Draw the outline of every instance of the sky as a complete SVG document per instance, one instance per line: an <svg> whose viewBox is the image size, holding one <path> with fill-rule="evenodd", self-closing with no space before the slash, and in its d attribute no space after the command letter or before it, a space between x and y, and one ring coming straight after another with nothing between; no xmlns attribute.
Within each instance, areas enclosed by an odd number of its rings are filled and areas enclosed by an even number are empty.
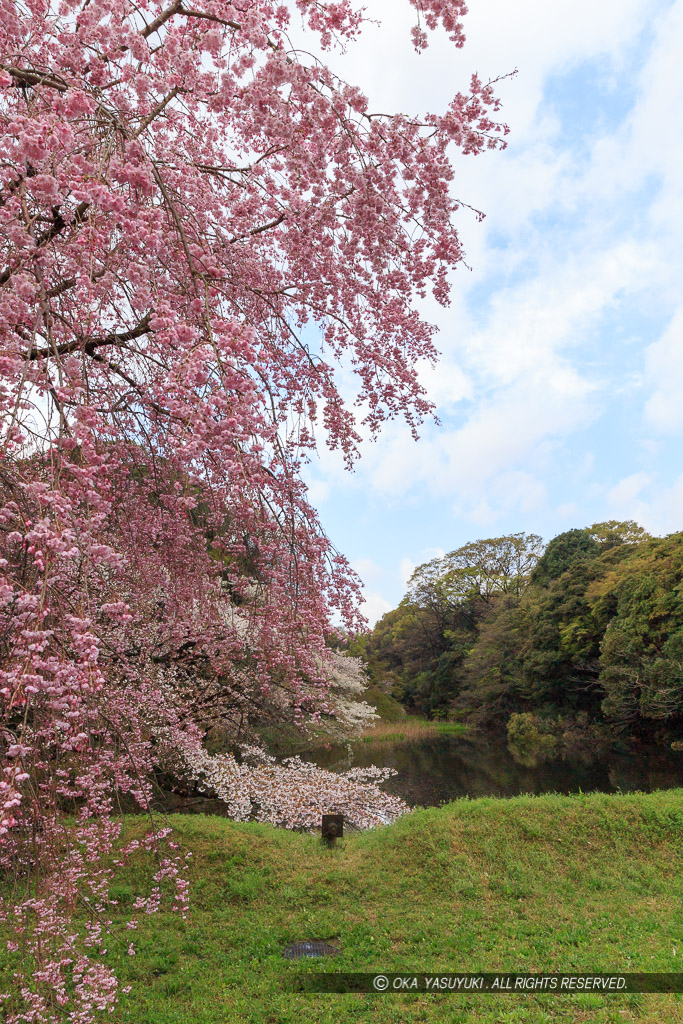
<svg viewBox="0 0 683 1024"><path fill-rule="evenodd" d="M465 23L467 42L461 51L434 34L424 55L413 53L408 35L415 16L407 0L367 0L368 15L382 23L367 26L362 40L330 61L335 70L367 92L373 109L416 113L442 110L457 91L466 91L473 70L486 80L518 70L496 88L504 104L498 116L510 126L507 149L468 158L454 153L454 195L487 214L481 224L465 209L456 216L469 263L453 272L451 304L446 310L427 300L420 309L438 328L439 365L422 376L441 423L424 423L417 443L399 421L389 424L377 442L364 444L357 468L351 475L334 453L323 451L307 470L310 496L334 545L347 556L364 583L364 612L371 623L399 602L414 566L472 540L524 531L549 539L564 530L608 519L634 519L658 536L683 529L683 0L471 0Z"/></svg>

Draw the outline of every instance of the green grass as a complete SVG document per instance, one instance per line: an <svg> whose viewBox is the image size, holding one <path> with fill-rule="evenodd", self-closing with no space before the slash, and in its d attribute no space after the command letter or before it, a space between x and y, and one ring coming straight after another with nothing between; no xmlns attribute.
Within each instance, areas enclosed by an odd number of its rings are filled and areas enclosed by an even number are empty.
<svg viewBox="0 0 683 1024"><path fill-rule="evenodd" d="M468 728L465 724L452 722L445 722L425 719L413 716L408 716L398 723L394 722L388 723L382 720L367 730L361 737L361 743L391 743L411 741L417 740L431 736L450 735L461 735L467 732Z"/></svg>
<svg viewBox="0 0 683 1024"><path fill-rule="evenodd" d="M315 1024L445 1022L449 1024L581 1024L682 1024L683 1000L677 995L519 994L310 995L287 990L300 971L683 971L683 919L680 902L683 790L650 794L553 796L468 800L414 812L390 827L349 836L334 848L325 848L317 837L203 816L175 816L170 819L184 848L191 849L192 911L186 922L171 913L142 918L133 958L123 954L130 933L106 943L122 980L134 986L112 1017L119 1024ZM343 950L335 960L292 963L280 956L286 942L309 938L335 940ZM122 912L128 911L137 891L146 891L146 867L140 860L116 881ZM142 828L140 819L128 819L128 833Z"/></svg>

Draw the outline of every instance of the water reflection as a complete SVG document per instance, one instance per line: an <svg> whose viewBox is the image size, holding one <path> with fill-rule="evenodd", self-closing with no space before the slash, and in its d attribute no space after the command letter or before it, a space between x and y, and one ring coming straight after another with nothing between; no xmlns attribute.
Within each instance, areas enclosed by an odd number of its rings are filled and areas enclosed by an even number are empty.
<svg viewBox="0 0 683 1024"><path fill-rule="evenodd" d="M683 786L683 754L658 751L640 755L608 754L589 760L584 756L543 763L534 768L522 766L513 759L504 740L480 735L428 737L413 741L392 743L357 743L313 750L302 756L322 767L338 771L371 765L396 768L398 775L385 782L382 788L414 805L435 805L461 797L512 796L523 793L613 791L648 791Z"/></svg>

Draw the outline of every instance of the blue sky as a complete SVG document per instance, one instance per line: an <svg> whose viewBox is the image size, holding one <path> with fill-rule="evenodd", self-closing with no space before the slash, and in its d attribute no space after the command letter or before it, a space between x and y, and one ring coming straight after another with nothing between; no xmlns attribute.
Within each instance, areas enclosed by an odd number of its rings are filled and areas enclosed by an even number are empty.
<svg viewBox="0 0 683 1024"><path fill-rule="evenodd" d="M413 566L470 540L525 530L550 538L562 530L610 518L634 518L657 535L683 529L683 75L683 0L517 0L472 0L466 21L467 43L460 52L439 40L422 57L412 54L408 34L413 12L404 0L369 0L368 10L383 26L369 26L362 41L334 61L341 74L364 87L376 109L439 110L476 70L485 79L518 69L516 78L501 83L502 115L512 129L506 151L456 159L455 195L488 214L482 225L462 210L459 225L472 272L461 266L453 275L452 304L446 311L426 301L423 313L439 326L440 368L424 369L423 380L437 406L441 425L426 424L417 443L400 423L389 424L379 441L363 445L363 458L351 476L333 453L323 452L307 472L312 498L335 545L347 555L365 582L366 614L372 621L399 601Z"/></svg>

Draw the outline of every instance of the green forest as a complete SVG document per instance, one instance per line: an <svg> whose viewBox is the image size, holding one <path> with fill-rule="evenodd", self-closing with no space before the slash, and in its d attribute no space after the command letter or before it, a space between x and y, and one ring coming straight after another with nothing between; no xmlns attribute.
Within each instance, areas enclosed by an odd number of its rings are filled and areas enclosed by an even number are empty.
<svg viewBox="0 0 683 1024"><path fill-rule="evenodd" d="M418 567L410 578L407 593L397 608L384 615L371 633L352 645L353 652L364 656L373 686L391 694L409 711L432 718L448 718L487 728L506 729L511 749L531 763L584 746L653 744L680 749L683 736L683 532L654 538L634 522L609 521L561 533L545 545L538 535L522 533L475 541Z"/></svg>

